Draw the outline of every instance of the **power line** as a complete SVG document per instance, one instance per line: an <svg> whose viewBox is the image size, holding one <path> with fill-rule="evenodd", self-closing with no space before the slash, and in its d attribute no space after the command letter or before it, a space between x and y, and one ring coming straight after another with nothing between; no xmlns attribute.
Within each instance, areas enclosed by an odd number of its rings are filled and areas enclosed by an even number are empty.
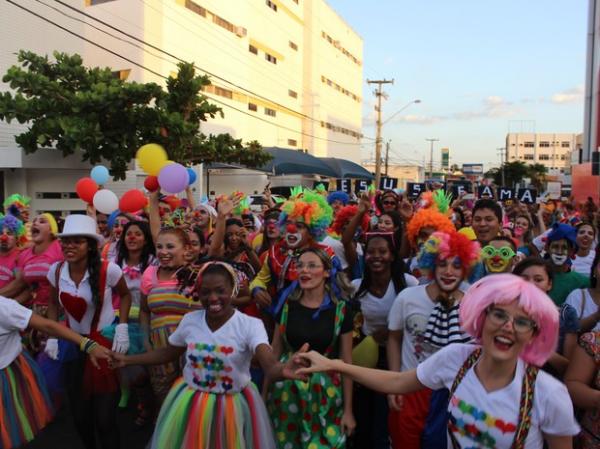
<svg viewBox="0 0 600 449"><path fill-rule="evenodd" d="M12 0L4 0L7 2L52 25L97 47L140 68L149 72L163 79L169 79L167 77L158 72L132 60L89 39L53 21L48 19L37 13L23 6L16 3ZM337 141L316 136L274 123L261 117L256 116L245 111L237 108L207 94L212 101L269 124L273 126L293 132L302 135L320 140L347 145L364 145L359 143L352 143Z"/></svg>
<svg viewBox="0 0 600 449"><path fill-rule="evenodd" d="M110 24L103 20L97 18L68 4L61 0L54 0L58 3L74 11L103 25L128 37L168 56L181 62L186 62L185 60L165 50L145 41ZM193 64L195 68L207 74L228 84L244 91L256 97L271 103L279 107L309 120L320 123L322 121L305 114L297 111L289 107L261 95L227 79L198 66ZM103 30L103 32L119 40L124 41L117 37ZM153 9L157 10L146 2L142 2ZM61 14L65 15L63 11L58 10ZM83 23L93 26L83 20ZM368 137L363 137L367 139L374 140ZM44 3L39 0L35 0L40 3ZM135 47L140 49L139 45ZM141 47L143 51L147 50ZM151 53L150 54L156 57L157 56ZM67 17L72 17L67 15Z"/></svg>

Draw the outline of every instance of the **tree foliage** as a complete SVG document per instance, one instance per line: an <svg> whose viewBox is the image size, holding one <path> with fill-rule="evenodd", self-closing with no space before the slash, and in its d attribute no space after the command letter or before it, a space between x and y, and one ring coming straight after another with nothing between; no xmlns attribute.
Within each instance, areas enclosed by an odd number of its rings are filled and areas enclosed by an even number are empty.
<svg viewBox="0 0 600 449"><path fill-rule="evenodd" d="M125 81L114 75L110 68L86 68L81 56L55 52L53 60L22 49L17 56L19 64L9 68L3 79L14 91L0 93L0 119L27 124L28 129L15 137L16 142L27 153L33 153L41 148L54 148L65 156L80 152L84 161L96 164L103 160L110 161L111 172L116 179L123 179L129 162L133 159L138 148L145 143L158 143L164 146L172 160L182 163L207 163L214 162L237 163L251 167L263 165L271 158L256 141L245 144L228 134L206 135L200 131L201 123L224 113L221 109L208 101L201 90L210 83L209 77L196 75L193 63L179 63L177 77L169 77L165 88L155 83L141 83Z"/></svg>
<svg viewBox="0 0 600 449"><path fill-rule="evenodd" d="M536 164L529 165L521 161L506 162L501 168L494 168L485 173L485 176L493 179L495 184L500 186L501 185L512 187L526 178L530 179L533 186L539 190L541 190L546 179L547 169L543 164L536 163ZM502 168L504 171L504 185L502 182Z"/></svg>

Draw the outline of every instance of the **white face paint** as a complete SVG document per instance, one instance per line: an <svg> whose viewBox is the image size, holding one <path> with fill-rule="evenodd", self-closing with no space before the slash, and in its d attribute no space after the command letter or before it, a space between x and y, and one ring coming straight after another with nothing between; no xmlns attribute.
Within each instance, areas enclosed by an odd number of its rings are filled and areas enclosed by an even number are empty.
<svg viewBox="0 0 600 449"><path fill-rule="evenodd" d="M567 261L568 257L567 255L555 254L551 254L551 258L554 265L558 266L562 266Z"/></svg>
<svg viewBox="0 0 600 449"><path fill-rule="evenodd" d="M302 235L300 232L292 233L287 232L285 236L285 239L286 243L289 248L294 248L300 244L302 239Z"/></svg>

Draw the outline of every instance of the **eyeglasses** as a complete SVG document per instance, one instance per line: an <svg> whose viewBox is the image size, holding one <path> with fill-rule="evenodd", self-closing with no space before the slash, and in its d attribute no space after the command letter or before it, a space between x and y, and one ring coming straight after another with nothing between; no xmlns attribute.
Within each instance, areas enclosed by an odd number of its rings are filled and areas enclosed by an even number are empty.
<svg viewBox="0 0 600 449"><path fill-rule="evenodd" d="M534 320L522 317L514 317L512 316L502 309L492 307L487 309L486 313L491 322L499 327L504 326L507 322L512 321L515 332L520 333L525 333L537 330L537 325Z"/></svg>
<svg viewBox="0 0 600 449"><path fill-rule="evenodd" d="M481 249L483 258L487 259L495 257L496 255L505 260L509 260L516 256L516 253L509 247L503 247L498 249L490 245L488 245Z"/></svg>
<svg viewBox="0 0 600 449"><path fill-rule="evenodd" d="M301 262L297 262L299 263L296 263L296 269L299 271L304 269L305 268L310 271L315 271L324 267L322 264L319 264L312 262L305 264Z"/></svg>
<svg viewBox="0 0 600 449"><path fill-rule="evenodd" d="M387 200L389 201L383 201L382 204L385 205L396 205L397 203L398 202L391 200Z"/></svg>

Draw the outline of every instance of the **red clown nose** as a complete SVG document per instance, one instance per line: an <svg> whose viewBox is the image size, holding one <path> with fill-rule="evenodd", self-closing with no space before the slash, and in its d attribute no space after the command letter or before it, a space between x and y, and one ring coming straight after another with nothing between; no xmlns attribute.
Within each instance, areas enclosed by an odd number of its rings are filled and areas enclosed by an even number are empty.
<svg viewBox="0 0 600 449"><path fill-rule="evenodd" d="M8 241L8 235L4 234L3 234L1 235L0 236L0 242L5 243Z"/></svg>
<svg viewBox="0 0 600 449"><path fill-rule="evenodd" d="M297 232L297 228L296 224L288 224L286 228L286 231L289 233L295 233Z"/></svg>

